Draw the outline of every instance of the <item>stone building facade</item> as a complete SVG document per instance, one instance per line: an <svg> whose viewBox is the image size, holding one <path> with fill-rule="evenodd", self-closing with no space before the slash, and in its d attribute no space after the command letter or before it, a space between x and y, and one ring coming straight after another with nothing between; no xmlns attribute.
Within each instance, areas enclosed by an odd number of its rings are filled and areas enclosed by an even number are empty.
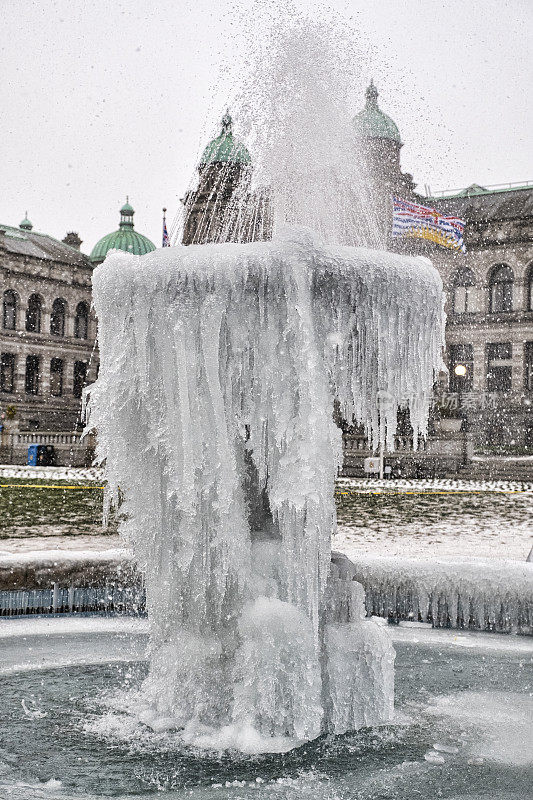
<svg viewBox="0 0 533 800"><path fill-rule="evenodd" d="M446 307L447 321L446 335L448 374L446 382L448 391L456 399L467 428L472 432L476 449L491 452L533 453L533 185L528 186L487 188L472 186L462 192L437 198L423 198L442 213L459 216L466 220L466 254L435 248L431 256L443 279L447 297ZM465 368L465 376L457 375L455 369L458 365Z"/></svg>
<svg viewBox="0 0 533 800"><path fill-rule="evenodd" d="M133 208L127 203L122 207L119 230L100 239L89 257L80 252L81 241L77 234L71 232L61 242L46 234L35 232L28 218L17 227L0 224L0 264L2 305L0 324L0 409L1 416L0 462L26 463L30 444L53 445L58 464L82 464L91 459L87 445L80 442L82 393L85 386L96 380L99 364L96 344L97 324L91 305L91 284L93 268L104 259L109 249L123 249L137 255L156 249L152 242L133 229Z"/></svg>
<svg viewBox="0 0 533 800"><path fill-rule="evenodd" d="M98 366L97 355L94 351L96 332L96 321L91 310L91 262L79 249L81 242L70 233L62 243L45 234L34 232L30 221L24 220L19 227L0 226L0 270L2 277L2 316L0 332L1 360L0 391L0 406L4 415L4 427L20 430L75 431L80 424L80 399L84 386L95 378ZM76 241L76 248L67 242Z"/></svg>
<svg viewBox="0 0 533 800"><path fill-rule="evenodd" d="M396 124L379 108L377 88L371 83L367 90L365 107L354 117L354 131L365 157L368 183L375 206L375 218L383 224L382 237L390 249L429 256L442 276L447 298L446 355L449 373L442 375L436 395L436 409L445 400L478 451L533 453L533 185L486 188L474 185L460 192L436 197L418 194L412 176L401 171L401 136ZM91 311L91 271L113 247L141 255L154 249L153 243L133 229L133 208L127 203L121 208L119 230L100 239L89 258L81 253L78 234L69 233L62 242L34 231L27 218L16 228L0 224L0 269L2 276L0 407L4 423L1 460L11 460L5 446L6 430L16 431L24 450L29 441L44 441L51 432L73 435L80 424L80 397L84 385L93 381L97 375L96 322ZM209 143L200 160L198 186L186 194L183 244L217 241L249 241L270 238L272 221L268 191L252 192L249 185L254 164L245 146L233 136L231 117L224 116L220 135ZM435 207L440 213L456 215L466 220L466 255L424 241L391 239L392 195ZM408 423L401 439L408 445ZM16 460L23 460L22 449Z"/></svg>

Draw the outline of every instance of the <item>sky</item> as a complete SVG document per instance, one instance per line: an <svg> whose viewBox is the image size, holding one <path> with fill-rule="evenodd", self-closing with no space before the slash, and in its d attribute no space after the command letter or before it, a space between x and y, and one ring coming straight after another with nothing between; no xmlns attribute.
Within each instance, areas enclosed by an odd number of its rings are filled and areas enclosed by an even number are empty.
<svg viewBox="0 0 533 800"><path fill-rule="evenodd" d="M233 96L245 69L250 46L276 13L276 0L151 0L50 0L43 2L0 0L3 30L0 45L0 141L2 150L0 223L17 225L27 211L35 229L62 239L67 231L78 231L83 241L82 250L88 254L98 239L118 227L119 209L127 195L135 209L135 228L161 245L161 208L166 206L170 223L180 207L180 200L193 178L198 157L208 140L218 133L220 117ZM402 169L412 173L420 191L463 188L474 182L484 185L533 181L531 134L533 127L533 62L530 43L533 26L533 4L527 0L365 0L330 0L329 6L304 0L292 0L295 10L314 19L341 19L356 40L368 43L370 53L361 65L361 79L366 82L373 77L378 87L380 107L396 121L402 137ZM362 83L346 101L354 115L364 104Z"/></svg>

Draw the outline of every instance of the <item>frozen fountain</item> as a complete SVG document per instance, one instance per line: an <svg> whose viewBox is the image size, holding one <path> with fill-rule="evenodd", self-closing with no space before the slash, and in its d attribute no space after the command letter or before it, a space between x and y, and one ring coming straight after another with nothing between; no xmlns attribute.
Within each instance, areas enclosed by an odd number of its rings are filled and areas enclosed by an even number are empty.
<svg viewBox="0 0 533 800"><path fill-rule="evenodd" d="M386 633L365 617L363 590L341 558L331 569L331 539L336 523L334 484L341 462L341 432L333 420L334 400L345 418L364 422L373 445L393 442L398 406L408 407L415 436L424 435L432 385L440 365L443 336L442 284L430 262L352 245L378 242L367 201L361 155L357 151L349 117L341 108L343 72L334 75L338 85L331 91L332 40L318 28L300 24L274 29L237 104L242 126L254 143L254 176L247 151L233 135L231 117L225 116L221 136L202 156L199 192L187 194L185 240L215 243L172 247L138 258L115 252L93 274L94 303L99 322L100 376L90 395L88 424L98 430L98 458L106 464L109 502L123 499L123 532L145 577L152 663L137 705L137 718L154 729L181 729L185 740L201 745L272 750L284 749L327 732L340 733L393 719L394 652ZM314 52L317 79L310 80L306 65ZM292 86L288 94L280 85L280 76Z"/></svg>
<svg viewBox="0 0 533 800"><path fill-rule="evenodd" d="M175 247L140 258L116 252L94 274L94 302L99 321L101 367L98 381L91 391L89 424L98 428L98 457L105 462L110 496L123 495L124 532L146 577L147 603L151 629L151 672L144 685L139 718L155 728L181 728L192 742L242 747L261 740L265 749L276 749L332 731L336 733L392 719L394 652L385 632L364 618L362 586L351 581L345 604L337 596L342 581L331 574L331 537L335 527L334 483L341 461L341 434L333 419L333 399L337 398L344 414L366 420L374 441L394 435L397 405L408 404L415 429L423 434L432 383L440 362L442 307L440 278L427 261L370 250L320 244L309 230L288 228L270 242ZM378 411L384 390L389 400Z"/></svg>
<svg viewBox="0 0 533 800"><path fill-rule="evenodd" d="M389 253L373 209L362 154L357 151L345 102L353 76L354 47L319 23L283 20L273 31L236 103L239 131L253 152L253 174L245 163L223 209L211 201L216 184L207 179L195 223L213 243L168 247L139 258L115 251L94 271L94 302L99 321L100 375L89 397L89 425L98 428L98 457L106 463L108 502L119 506L122 531L145 578L148 619L63 617L3 620L0 626L2 693L0 708L0 795L19 800L71 797L177 797L301 800L420 798L522 800L531 789L526 743L531 717L531 690L525 668L532 649L525 638L431 629L411 622L388 628L364 616L365 561L356 565L330 548L336 524L334 485L341 458L341 434L332 411L364 424L373 446L392 446L398 407L408 408L415 437L424 435L433 379L440 366L443 332L442 285L428 260ZM419 582L402 584L402 600L438 617L443 607L437 595L430 600L433 573L413 565ZM376 607L398 597L390 559L379 564L382 592L372 599ZM458 627L469 613L464 602L479 576L471 574L452 597ZM235 170L222 165L215 180L235 180ZM449 575L436 576L447 593Z"/></svg>

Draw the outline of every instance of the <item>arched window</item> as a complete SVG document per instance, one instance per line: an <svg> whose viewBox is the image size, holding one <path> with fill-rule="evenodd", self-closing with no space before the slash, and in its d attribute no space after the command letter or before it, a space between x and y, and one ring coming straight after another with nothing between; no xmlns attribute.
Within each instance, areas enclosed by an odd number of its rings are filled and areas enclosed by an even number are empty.
<svg viewBox="0 0 533 800"><path fill-rule="evenodd" d="M527 299L526 301L528 310L533 311L533 263L529 269L526 286L526 293Z"/></svg>
<svg viewBox="0 0 533 800"><path fill-rule="evenodd" d="M57 336L64 336L65 330L66 303L60 297L53 302L50 323L50 334Z"/></svg>
<svg viewBox="0 0 533 800"><path fill-rule="evenodd" d="M495 267L492 272L490 280L490 310L492 313L509 312L513 310L513 292L514 274L512 269L508 266L503 264Z"/></svg>
<svg viewBox="0 0 533 800"><path fill-rule="evenodd" d="M88 321L89 311L87 303L81 302L77 305L75 319L75 337L81 339L88 339Z"/></svg>
<svg viewBox="0 0 533 800"><path fill-rule="evenodd" d="M17 302L15 292L11 290L4 291L3 302L3 329L16 330L16 320Z"/></svg>
<svg viewBox="0 0 533 800"><path fill-rule="evenodd" d="M465 267L456 272L453 279L453 290L452 295L453 309L453 313L458 314L463 314L475 311L474 304L474 295L472 287L475 283L474 273L470 269Z"/></svg>
<svg viewBox="0 0 533 800"><path fill-rule="evenodd" d="M42 302L41 299L36 293L30 296L26 313L26 330L30 332L41 333Z"/></svg>

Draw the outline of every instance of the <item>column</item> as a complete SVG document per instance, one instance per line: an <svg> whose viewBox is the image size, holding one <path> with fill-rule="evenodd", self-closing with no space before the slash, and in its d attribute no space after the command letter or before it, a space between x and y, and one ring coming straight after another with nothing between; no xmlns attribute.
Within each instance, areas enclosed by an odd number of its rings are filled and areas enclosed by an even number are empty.
<svg viewBox="0 0 533 800"><path fill-rule="evenodd" d="M525 345L523 341L512 343L512 391L514 392L523 393L525 384L524 381L525 349Z"/></svg>
<svg viewBox="0 0 533 800"><path fill-rule="evenodd" d="M473 391L482 393L486 388L486 360L485 343L483 342L473 344L474 371L473 382Z"/></svg>
<svg viewBox="0 0 533 800"><path fill-rule="evenodd" d="M47 399L50 397L50 358L48 353L44 352L39 354L40 361L39 366L39 395Z"/></svg>

